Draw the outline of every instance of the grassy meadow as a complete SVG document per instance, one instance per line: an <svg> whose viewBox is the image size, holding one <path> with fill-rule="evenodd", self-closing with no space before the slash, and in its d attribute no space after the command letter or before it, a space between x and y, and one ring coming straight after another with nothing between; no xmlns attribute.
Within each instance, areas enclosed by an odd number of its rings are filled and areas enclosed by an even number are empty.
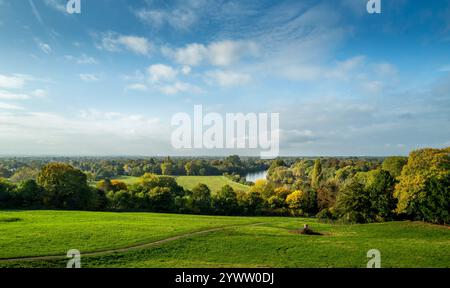
<svg viewBox="0 0 450 288"><path fill-rule="evenodd" d="M238 190L247 191L250 187L233 181L229 179L224 176L180 176L176 178L178 184L186 189L190 190L200 183L207 185L211 191L215 191L220 190L223 186L227 185L231 186L234 190Z"/></svg>
<svg viewBox="0 0 450 288"><path fill-rule="evenodd" d="M131 185L137 183L140 179L140 177L128 176L122 176L111 180L117 180L122 182L126 184L127 185Z"/></svg>
<svg viewBox="0 0 450 288"><path fill-rule="evenodd" d="M247 191L250 187L233 181L229 179L224 176L177 176L176 179L178 184L186 189L190 190L200 183L207 185L211 191L215 191L219 190L224 186L228 184L234 189L237 190ZM138 182L140 178L131 176L123 176L112 180L118 180L123 182L128 185L134 184Z"/></svg>
<svg viewBox="0 0 450 288"><path fill-rule="evenodd" d="M371 249L381 250L381 267L450 267L450 231L448 227L416 222L391 222L375 224L348 225L319 223L316 219L269 217L234 217L136 213L86 212L68 211L1 211L0 219L0 267L65 267L66 259L47 258L28 260L5 260L9 258L55 255L64 255L70 249L77 249L82 252L82 267L361 267L365 267L367 262L366 252ZM319 236L301 235L292 232L306 223L310 224L312 229L323 234ZM128 250L110 251L142 244L151 245ZM104 251L93 255L85 254L96 251Z"/></svg>

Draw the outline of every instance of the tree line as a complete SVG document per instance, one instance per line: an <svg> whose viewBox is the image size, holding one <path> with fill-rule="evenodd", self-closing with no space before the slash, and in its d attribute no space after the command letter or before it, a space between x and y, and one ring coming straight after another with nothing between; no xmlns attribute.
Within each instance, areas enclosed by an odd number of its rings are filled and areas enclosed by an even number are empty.
<svg viewBox="0 0 450 288"><path fill-rule="evenodd" d="M4 179L0 179L0 208L107 210L112 211L145 211L225 215L268 215L291 216L314 216L321 219L338 220L361 223L386 221L402 219L421 220L436 223L449 223L450 217L450 147L443 149L421 149L410 153L409 157L390 157L381 160L377 158L320 158L314 159L294 158L276 159L270 162L267 180L258 180L246 191L235 190L227 185L216 191L211 191L209 187L203 184L199 184L191 190L185 189L177 184L175 177L153 173L144 173L136 184L128 185L120 181L104 179L91 186L87 174L68 163L53 162L45 165L34 174L17 183ZM222 160L213 161L226 161L244 166L240 158L235 155ZM200 160L190 159L183 159L185 165ZM239 181L242 177L231 177ZM168 163L166 159L160 163Z"/></svg>
<svg viewBox="0 0 450 288"><path fill-rule="evenodd" d="M234 176L264 170L270 165L270 161L266 160L262 160L254 157L247 157L243 159L234 155L225 158L211 157L198 158L174 157L125 158L121 157L102 158L104 157L54 157L32 158L6 158L0 159L0 178L11 178L12 181L17 183L30 178L36 177L42 167L48 163L57 162L68 164L83 171L87 176L89 181L99 180L109 178L116 178L120 176L131 176L140 177L147 173L171 176L202 176L221 175L225 174Z"/></svg>

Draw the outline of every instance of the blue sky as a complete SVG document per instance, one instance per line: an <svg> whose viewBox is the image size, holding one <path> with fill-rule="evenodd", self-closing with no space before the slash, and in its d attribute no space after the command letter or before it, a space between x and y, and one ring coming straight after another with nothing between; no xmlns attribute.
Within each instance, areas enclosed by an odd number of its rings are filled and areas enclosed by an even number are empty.
<svg viewBox="0 0 450 288"><path fill-rule="evenodd" d="M221 113L254 112L280 112L281 155L404 155L415 148L450 146L450 3L446 1L382 0L382 14L367 14L365 0L319 1L237 1L199 0L167 1L81 0L82 14L69 15L65 10L65 0L0 0L0 155L219 155L231 152L210 150L174 151L170 144L170 118L177 112L191 113L195 104L202 104L205 110ZM238 151L242 154L254 154L254 151Z"/></svg>

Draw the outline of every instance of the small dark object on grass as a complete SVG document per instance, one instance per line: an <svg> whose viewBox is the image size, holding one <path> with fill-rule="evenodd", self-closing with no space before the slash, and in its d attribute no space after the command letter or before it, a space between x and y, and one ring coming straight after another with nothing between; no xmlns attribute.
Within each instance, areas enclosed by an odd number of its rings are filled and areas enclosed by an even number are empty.
<svg viewBox="0 0 450 288"><path fill-rule="evenodd" d="M314 231L310 229L308 224L305 224L303 229L299 230L298 232L299 234L312 235L322 235L322 234L318 232L314 232Z"/></svg>
<svg viewBox="0 0 450 288"><path fill-rule="evenodd" d="M0 218L0 222L10 223L11 222L15 222L22 221L22 219L20 218Z"/></svg>

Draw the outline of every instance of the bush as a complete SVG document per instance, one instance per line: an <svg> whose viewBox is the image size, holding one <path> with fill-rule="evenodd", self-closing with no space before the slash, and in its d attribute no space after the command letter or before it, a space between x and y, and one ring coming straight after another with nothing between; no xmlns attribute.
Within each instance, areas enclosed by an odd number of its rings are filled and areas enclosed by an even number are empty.
<svg viewBox="0 0 450 288"><path fill-rule="evenodd" d="M318 218L320 220L335 220L336 218L336 217L333 213L331 209L327 208L324 208L326 209L322 209L319 213L316 214L316 218Z"/></svg>
<svg viewBox="0 0 450 288"><path fill-rule="evenodd" d="M40 186L33 180L28 180L20 183L15 194L16 202L17 207L32 208L43 208L43 200L45 192L44 188Z"/></svg>
<svg viewBox="0 0 450 288"><path fill-rule="evenodd" d="M13 193L15 192L16 186L12 183L6 180L7 179L0 178L0 207L3 208L11 208L14 206L13 201Z"/></svg>
<svg viewBox="0 0 450 288"><path fill-rule="evenodd" d="M45 195L43 199L44 204L46 207L67 209L83 209L87 210L92 209L95 205L95 193L90 188L87 183L87 176L81 171L67 164L59 163L52 163L43 167L37 177L37 183L45 189Z"/></svg>

